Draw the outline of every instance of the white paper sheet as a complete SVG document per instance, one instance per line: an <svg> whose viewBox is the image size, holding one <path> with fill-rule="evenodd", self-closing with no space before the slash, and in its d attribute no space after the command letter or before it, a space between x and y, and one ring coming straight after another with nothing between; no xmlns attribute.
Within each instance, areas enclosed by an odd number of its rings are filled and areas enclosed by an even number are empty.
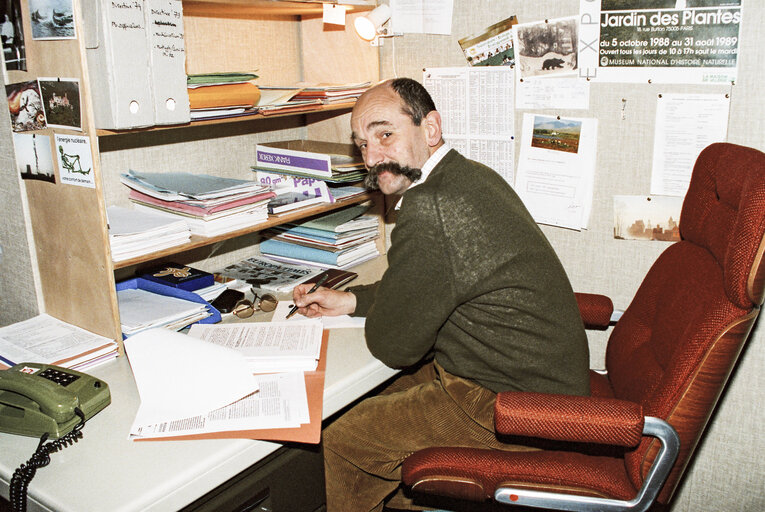
<svg viewBox="0 0 765 512"><path fill-rule="evenodd" d="M534 218L539 223L579 230L587 227L591 210L596 156L597 119L562 118L524 113L522 139L515 189Z"/></svg>
<svg viewBox="0 0 765 512"><path fill-rule="evenodd" d="M389 4L391 9L391 27L394 34L411 33L422 33L450 35L451 31L453 7L453 0L390 0Z"/></svg>
<svg viewBox="0 0 765 512"><path fill-rule="evenodd" d="M516 72L516 109L589 109L590 85L588 81L575 78L553 78L520 80L520 74Z"/></svg>
<svg viewBox="0 0 765 512"><path fill-rule="evenodd" d="M365 325L365 317L353 317L349 315L341 315L339 316L326 316L319 318L322 324L324 329L347 328L363 328ZM285 319L294 304L291 300L281 300L274 311L272 318L272 322L286 321L291 322L297 322L310 320L296 312L290 319Z"/></svg>
<svg viewBox="0 0 765 512"><path fill-rule="evenodd" d="M164 329L151 329L127 338L124 342L124 347L133 372L141 401L136 423L147 424L202 415L236 401L258 389L258 385L243 355L232 349L203 341L193 337Z"/></svg>
<svg viewBox="0 0 765 512"><path fill-rule="evenodd" d="M140 423L137 418L131 429L129 438L133 440L143 438L161 438L177 436L230 431L282 428L296 428L310 420L304 376L303 372L290 372L255 376L260 390L226 406L212 411L207 414L184 418L176 421L164 421L154 424Z"/></svg>
<svg viewBox="0 0 765 512"><path fill-rule="evenodd" d="M442 118L442 130L444 139L464 156L482 163L494 169L512 186L514 171L514 74L512 68L500 66L480 66L476 67L426 68L423 74L423 84L431 95Z"/></svg>
<svg viewBox="0 0 765 512"><path fill-rule="evenodd" d="M684 196L688 187L694 163L702 149L714 142L725 141L727 134L730 100L727 94L695 94L665 93L659 95L657 102L653 163L651 182L651 194Z"/></svg>
<svg viewBox="0 0 765 512"><path fill-rule="evenodd" d="M312 371L316 369L320 353L323 327L320 321L304 319L304 322L254 322L239 324L196 324L191 327L189 335L217 345L230 348L242 354L246 359L252 373L295 371Z"/></svg>

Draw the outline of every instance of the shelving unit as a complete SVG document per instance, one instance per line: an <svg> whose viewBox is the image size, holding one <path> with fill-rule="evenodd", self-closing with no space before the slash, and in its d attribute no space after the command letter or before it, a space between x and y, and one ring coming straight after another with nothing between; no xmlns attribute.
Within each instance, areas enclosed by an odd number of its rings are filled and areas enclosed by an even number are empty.
<svg viewBox="0 0 765 512"><path fill-rule="evenodd" d="M22 2L28 71L9 71L9 83L23 82L41 77L65 77L80 80L82 131L47 128L36 133L53 137L53 133L86 135L90 138L95 188L26 180L25 186L45 312L55 317L116 340L122 340L115 286L115 271L204 248L284 223L376 198L374 194L328 205L322 205L271 218L265 223L217 237L195 237L187 244L115 264L111 259L106 215L105 192L118 190L122 163L103 165L101 145L118 154L131 166L133 154L148 160L139 153L155 144L162 134L172 134L169 144L182 143L188 158L201 157L223 128L237 125L236 136L253 137L252 146L262 137L275 138L284 130L285 118L289 129L300 131L304 138L336 142L349 140L348 117L352 103L330 105L318 111L284 116L250 116L228 120L196 121L183 126L157 127L127 131L98 130L95 125L81 20L86 0L74 0L77 40L32 40L28 3ZM352 6L346 29L323 25L320 3L286 2L267 0L212 0L201 2L183 1L187 65L187 73L257 69L262 85L288 85L298 81L317 83L353 83L378 80L379 66L377 51L352 33L352 18L375 6ZM160 161L151 160L155 171L176 170L173 157ZM228 166L245 169L254 161L244 154ZM126 135L145 135L122 148L119 141ZM199 132L210 126L209 141Z"/></svg>

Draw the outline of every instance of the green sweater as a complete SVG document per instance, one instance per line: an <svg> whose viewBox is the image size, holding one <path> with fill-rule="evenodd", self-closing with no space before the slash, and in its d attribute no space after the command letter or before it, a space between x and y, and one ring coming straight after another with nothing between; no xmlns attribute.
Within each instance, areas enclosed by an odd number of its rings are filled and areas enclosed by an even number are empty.
<svg viewBox="0 0 765 512"><path fill-rule="evenodd" d="M357 299L356 315L366 316L366 342L373 355L392 368L408 367L434 352L436 361L448 372L477 382L495 392L508 390L589 395L588 344L571 285L553 249L513 189L495 171L450 150L423 183L406 190L391 239L387 269L379 283L351 288Z"/></svg>

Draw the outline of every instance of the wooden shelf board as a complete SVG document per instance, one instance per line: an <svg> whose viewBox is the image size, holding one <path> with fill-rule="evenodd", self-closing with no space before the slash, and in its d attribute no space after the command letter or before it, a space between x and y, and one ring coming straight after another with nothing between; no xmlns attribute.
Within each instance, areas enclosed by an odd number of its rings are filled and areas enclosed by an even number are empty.
<svg viewBox="0 0 765 512"><path fill-rule="evenodd" d="M235 18L277 15L299 16L306 15L320 15L324 12L322 2L306 2L263 0L206 0L202 1L192 0L183 0L183 12L185 16L216 17L230 17ZM376 5L351 5L343 4L341 0L338 4L347 6L347 13L354 13L372 10Z"/></svg>
<svg viewBox="0 0 765 512"><path fill-rule="evenodd" d="M302 219L348 206L365 202L379 196L379 193L372 192L345 200L340 200L331 204L320 204L315 206L302 208L280 215L270 215L267 221L235 231L211 237L193 235L188 243L176 246L114 263L114 269L123 268L155 260L219 242L260 231L289 222Z"/></svg>
<svg viewBox="0 0 765 512"><path fill-rule="evenodd" d="M268 119L280 117L315 114L341 110L351 110L355 104L355 101L323 105L322 108L265 115L257 113L249 115L218 119L213 119L193 121L189 123L172 125L161 125L148 127L119 130L97 129L97 136L119 135L129 133L183 128L187 127L200 126Z"/></svg>

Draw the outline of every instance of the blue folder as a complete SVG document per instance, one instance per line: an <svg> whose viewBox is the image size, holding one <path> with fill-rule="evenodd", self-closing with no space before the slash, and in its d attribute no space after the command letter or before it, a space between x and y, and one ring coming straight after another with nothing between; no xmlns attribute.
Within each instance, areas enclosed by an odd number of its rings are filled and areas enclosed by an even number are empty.
<svg viewBox="0 0 765 512"><path fill-rule="evenodd" d="M201 324L212 323L216 323L221 321L221 315L219 311L197 294L192 292L154 282L141 278L134 278L116 283L116 290L119 291L129 289L140 289L161 295L175 297L197 303L204 304L211 313L211 315L197 322Z"/></svg>

